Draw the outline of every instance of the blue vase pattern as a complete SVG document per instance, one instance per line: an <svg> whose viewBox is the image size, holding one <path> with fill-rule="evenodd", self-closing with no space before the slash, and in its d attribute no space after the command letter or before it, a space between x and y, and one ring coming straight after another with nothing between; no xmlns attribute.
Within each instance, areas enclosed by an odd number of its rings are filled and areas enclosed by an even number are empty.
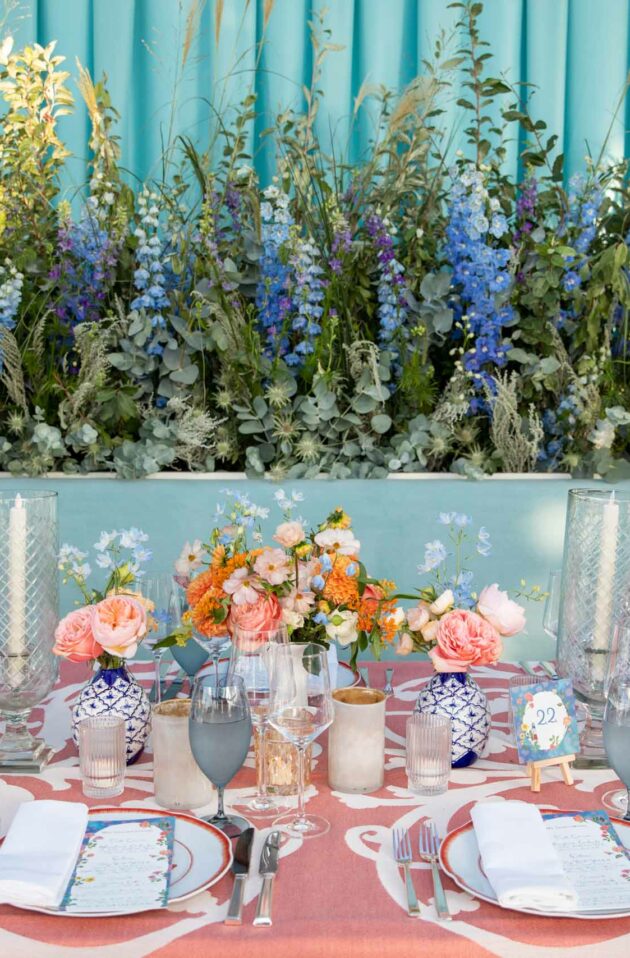
<svg viewBox="0 0 630 958"><path fill-rule="evenodd" d="M72 712L72 727L74 743L78 745L77 725L86 717L111 714L121 716L125 721L126 752L128 765L136 761L143 749L151 729L151 707L145 691L124 666L116 668L101 668L82 690Z"/></svg>
<svg viewBox="0 0 630 958"><path fill-rule="evenodd" d="M425 687L419 694L415 708L416 712L445 715L450 718L452 723L452 768L459 768L468 766L475 762L484 752L490 731L490 713L486 696L474 680L466 673L454 672L452 673L436 673Z"/></svg>

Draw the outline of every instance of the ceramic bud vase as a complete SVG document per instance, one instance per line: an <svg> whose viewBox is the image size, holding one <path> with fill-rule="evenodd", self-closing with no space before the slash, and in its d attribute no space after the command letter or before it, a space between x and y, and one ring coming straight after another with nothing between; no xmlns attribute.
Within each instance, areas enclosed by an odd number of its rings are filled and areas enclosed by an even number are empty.
<svg viewBox="0 0 630 958"><path fill-rule="evenodd" d="M431 679L427 685L419 694L415 709L416 712L442 715L451 719L452 729L452 768L459 768L471 765L484 754L490 730L490 713L486 695L467 672L437 672Z"/></svg>
<svg viewBox="0 0 630 958"><path fill-rule="evenodd" d="M133 764L141 754L151 729L151 708L147 694L129 671L124 663L115 667L100 668L90 681L82 690L72 710L73 741L78 745L78 725L85 717L110 714L121 716L125 721L125 734L127 765Z"/></svg>

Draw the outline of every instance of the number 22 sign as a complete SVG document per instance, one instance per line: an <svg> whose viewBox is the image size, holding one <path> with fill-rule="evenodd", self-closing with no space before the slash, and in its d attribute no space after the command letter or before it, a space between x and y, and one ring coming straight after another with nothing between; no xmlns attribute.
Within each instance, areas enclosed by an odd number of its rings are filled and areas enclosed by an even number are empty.
<svg viewBox="0 0 630 958"><path fill-rule="evenodd" d="M530 685L517 687L510 691L515 735L520 762L532 762L574 754L579 751L579 746L574 694L570 680L560 679L548 681L534 682Z"/></svg>

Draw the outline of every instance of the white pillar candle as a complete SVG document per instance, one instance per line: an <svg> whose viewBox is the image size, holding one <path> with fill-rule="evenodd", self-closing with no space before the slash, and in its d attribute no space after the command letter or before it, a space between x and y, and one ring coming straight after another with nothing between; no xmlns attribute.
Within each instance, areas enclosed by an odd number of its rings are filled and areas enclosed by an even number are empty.
<svg viewBox="0 0 630 958"><path fill-rule="evenodd" d="M26 650L26 521L27 515L21 496L17 494L9 515L9 555L8 578L9 600L9 623L7 652L12 658L9 672L16 681L20 677L20 662L17 656L21 656Z"/></svg>
<svg viewBox="0 0 630 958"><path fill-rule="evenodd" d="M385 722L385 694L380 690L353 687L335 690L333 694L334 720L329 730L328 751L328 782L333 790L350 793L371 793L382 787L384 778Z"/></svg>
<svg viewBox="0 0 630 958"><path fill-rule="evenodd" d="M599 547L599 562L595 592L595 604L596 612L591 649L604 653L609 650L613 623L614 584L619 516L619 506L613 491L604 506ZM607 656L602 654L593 656L592 666L594 680L603 681L606 672Z"/></svg>

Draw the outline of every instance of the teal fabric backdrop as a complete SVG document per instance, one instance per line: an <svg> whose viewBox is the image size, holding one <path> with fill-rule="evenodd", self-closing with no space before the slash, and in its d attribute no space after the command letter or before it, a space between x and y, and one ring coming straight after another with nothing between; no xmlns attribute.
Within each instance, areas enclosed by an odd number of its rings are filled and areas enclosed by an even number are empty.
<svg viewBox="0 0 630 958"><path fill-rule="evenodd" d="M354 530L361 543L361 556L372 575L394 579L401 591L412 591L428 581L416 571L423 559L425 543L443 537L444 527L437 523L438 512L457 510L472 516L474 534L483 524L491 535L492 553L487 559L475 555L471 561L477 587L497 581L504 589L516 590L522 577L531 585L547 586L549 572L561 566L567 494L570 487L612 488L594 480L498 478L476 483L453 477L396 480L294 481L284 491L299 490L305 497L298 510L310 526L320 522L334 507L342 505L352 517ZM278 487L270 482L236 479L228 476L173 478L165 474L161 478L127 482L111 479L50 478L34 479L0 478L0 490L49 489L57 490L60 539L88 551L94 568L93 545L102 530L140 526L149 536L149 548L154 552L151 566L155 572L170 569L184 542L209 534L216 503L224 501L225 487L247 493L257 505L270 507L270 517L262 525L267 542L281 517L273 497ZM555 644L542 630L543 603L527 603L527 633L505 640L505 660L552 658ZM62 589L62 611L69 611L78 595L70 585ZM630 482L623 482L615 488L630 488Z"/></svg>
<svg viewBox="0 0 630 958"><path fill-rule="evenodd" d="M107 72L113 101L122 113L121 129L124 164L140 178L158 173L163 142L179 131L207 143L214 109L227 119L227 108L254 87L257 93L259 116L251 133L251 147L264 180L272 174L273 143L261 146L260 133L283 105L302 106L302 84L308 83L312 64L307 22L327 6L326 20L334 42L345 47L327 59L322 84L327 97L316 124L324 141L333 130L340 149L349 139L353 102L363 80L400 89L420 70L441 27L450 30L456 17L446 0L276 0L264 30L265 13L271 0L94 0L9 0L19 5L8 19L18 42L58 40L58 50L67 56L71 69L77 56L97 77ZM604 140L628 70L630 0L486 0L480 24L494 55L490 70L494 75L505 73L511 81L525 80L538 86L532 108L560 138L571 171L582 168L587 148L596 156ZM63 132L78 158L85 158L87 125L85 112L81 109L65 122ZM622 109L608 142L608 155L619 158L624 153L627 117ZM370 104L349 140L355 157L365 148L371 131ZM447 125L455 131L455 148L463 122L453 94L447 106ZM183 65L188 19L191 8L199 7L198 25ZM517 173L517 143L509 145L508 172ZM216 4L224 7L218 41L214 39ZM82 159L72 169L78 184L82 178ZM257 45L264 32L265 40L256 71Z"/></svg>

